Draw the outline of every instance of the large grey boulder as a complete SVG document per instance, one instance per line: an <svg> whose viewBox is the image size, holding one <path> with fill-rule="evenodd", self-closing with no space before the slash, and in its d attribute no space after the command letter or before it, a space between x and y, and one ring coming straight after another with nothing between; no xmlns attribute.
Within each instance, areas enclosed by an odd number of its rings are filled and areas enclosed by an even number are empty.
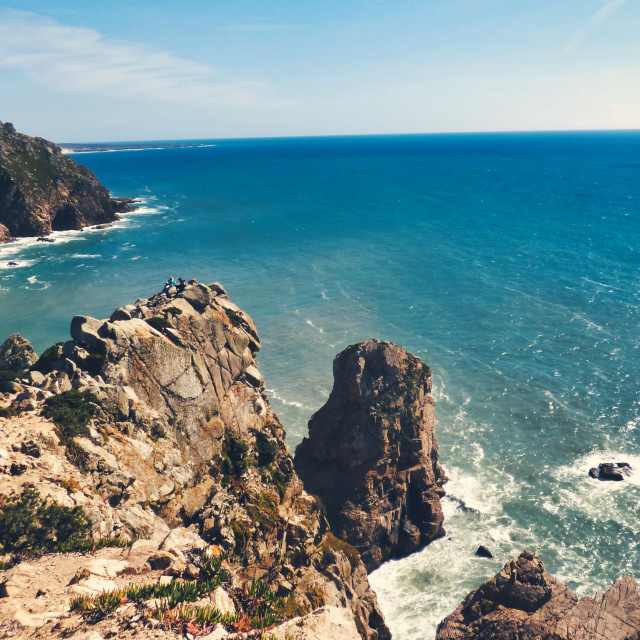
<svg viewBox="0 0 640 640"><path fill-rule="evenodd" d="M5 369L16 371L20 371L27 368L35 363L39 359L29 342L16 333L7 338L0 347L0 370Z"/></svg>

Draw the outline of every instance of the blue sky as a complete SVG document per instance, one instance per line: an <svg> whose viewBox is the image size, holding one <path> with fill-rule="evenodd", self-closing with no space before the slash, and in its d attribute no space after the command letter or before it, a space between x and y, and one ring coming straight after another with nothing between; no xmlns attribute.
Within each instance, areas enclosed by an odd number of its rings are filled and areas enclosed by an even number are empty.
<svg viewBox="0 0 640 640"><path fill-rule="evenodd" d="M90 3L79 0L0 0L0 120L13 122L19 130L60 142L387 133L640 128L640 0L269 0L133 0Z"/></svg>

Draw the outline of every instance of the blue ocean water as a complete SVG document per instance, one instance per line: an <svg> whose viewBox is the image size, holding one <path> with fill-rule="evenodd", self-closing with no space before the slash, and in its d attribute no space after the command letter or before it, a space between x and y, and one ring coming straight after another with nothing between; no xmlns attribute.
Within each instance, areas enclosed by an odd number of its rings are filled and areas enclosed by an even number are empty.
<svg viewBox="0 0 640 640"><path fill-rule="evenodd" d="M114 308L158 291L170 275L224 283L232 299L254 317L264 346L258 361L273 404L285 425L291 450L304 437L309 416L326 401L332 385L332 358L348 344L375 337L404 345L433 368L441 462L450 479L444 504L447 536L407 559L388 563L370 576L397 640L434 638L436 625L471 590L524 548L538 550L549 569L581 594L607 588L620 574L640 577L640 385L639 381L640 259L640 132L596 132L588 133L487 134L208 141L216 146L77 154L75 159L93 169L114 195L142 197L143 207L107 230L60 233L53 245L26 240L0 248L0 339L17 330L39 350L66 338L73 314L107 317ZM629 461L638 471L627 483L605 483L587 478L588 468L601 459ZM480 543L494 551L496 561L473 556Z"/></svg>

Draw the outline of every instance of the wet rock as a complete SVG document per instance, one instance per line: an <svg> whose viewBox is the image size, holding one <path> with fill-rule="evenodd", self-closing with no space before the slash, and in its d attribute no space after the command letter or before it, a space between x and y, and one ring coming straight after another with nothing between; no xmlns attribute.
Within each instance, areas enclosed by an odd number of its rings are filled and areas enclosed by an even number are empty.
<svg viewBox="0 0 640 640"><path fill-rule="evenodd" d="M616 463L600 463L598 467L594 467L589 470L589 475L593 478L602 480L619 481L623 481L626 477L630 477L632 474L632 468L629 463L623 462Z"/></svg>
<svg viewBox="0 0 640 640"><path fill-rule="evenodd" d="M544 565L537 555L525 550L521 555L507 563L501 571L470 594L458 608L440 623L435 640L540 640L629 640L638 638L640 627L640 600L633 578L618 579L606 594L598 594L594 598L586 597L581 600L563 584L546 572Z"/></svg>
<svg viewBox="0 0 640 640"><path fill-rule="evenodd" d="M310 420L308 437L297 447L294 465L308 492L320 497L326 507L328 520L334 533L358 549L368 570L373 570L390 557L405 556L443 534L443 516L440 502L446 477L438 462L438 452L434 429L434 402L431 392L431 370L402 347L390 343L372 340L346 348L334 361L334 387L326 404Z"/></svg>
<svg viewBox="0 0 640 640"><path fill-rule="evenodd" d="M480 545L474 554L478 557L486 558L490 559L494 559L494 555L493 554L486 546L482 545Z"/></svg>

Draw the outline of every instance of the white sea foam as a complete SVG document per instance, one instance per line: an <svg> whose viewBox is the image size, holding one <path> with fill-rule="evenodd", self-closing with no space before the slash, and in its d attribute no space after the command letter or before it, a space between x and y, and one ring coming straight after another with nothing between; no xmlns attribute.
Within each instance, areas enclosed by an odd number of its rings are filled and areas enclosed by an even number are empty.
<svg viewBox="0 0 640 640"><path fill-rule="evenodd" d="M316 326L310 319L306 319L306 324L310 326L314 329L315 329L320 333L324 333L324 331L323 329Z"/></svg>
<svg viewBox="0 0 640 640"><path fill-rule="evenodd" d="M299 402L295 401L291 401L287 400L280 395L279 395L277 391L273 389L266 389L267 393L269 393L272 398L280 402L285 405L294 406L298 408L307 410L311 410L311 408Z"/></svg>
<svg viewBox="0 0 640 640"><path fill-rule="evenodd" d="M640 455L632 453L626 453L609 449L592 451L581 457L571 464L562 466L555 471L554 475L558 480L571 482L576 486L589 486L590 492L608 493L614 491L624 490L625 486L632 485L640 487ZM621 482L609 481L601 481L590 477L588 473L591 468L596 467L603 462L628 462L632 468L632 475Z"/></svg>
<svg viewBox="0 0 640 640"><path fill-rule="evenodd" d="M99 254L86 254L76 253L71 256L71 258L82 259L87 259L98 258L103 257Z"/></svg>

